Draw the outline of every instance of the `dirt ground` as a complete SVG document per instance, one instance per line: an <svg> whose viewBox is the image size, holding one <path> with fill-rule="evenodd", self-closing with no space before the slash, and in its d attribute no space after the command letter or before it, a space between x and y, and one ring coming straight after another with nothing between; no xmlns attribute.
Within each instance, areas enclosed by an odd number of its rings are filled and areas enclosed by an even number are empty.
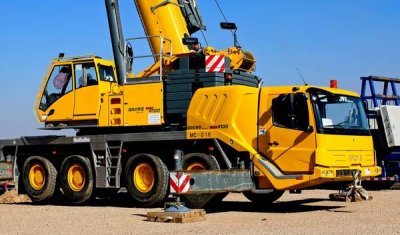
<svg viewBox="0 0 400 235"><path fill-rule="evenodd" d="M126 203L113 203L109 201L97 200L92 204L84 206L35 205L29 203L9 204L0 204L0 222L1 234L140 234L338 234L342 233L363 234L400 234L399 209L400 199L398 190L368 191L373 198L372 201L362 202L346 202L328 201L329 194L337 192L330 190L308 190L298 194L290 194L286 192L281 199L269 207L261 208L253 205L240 194L229 194L219 207L207 211L206 221L184 224L146 222L146 212L162 210L158 208L132 208Z"/></svg>

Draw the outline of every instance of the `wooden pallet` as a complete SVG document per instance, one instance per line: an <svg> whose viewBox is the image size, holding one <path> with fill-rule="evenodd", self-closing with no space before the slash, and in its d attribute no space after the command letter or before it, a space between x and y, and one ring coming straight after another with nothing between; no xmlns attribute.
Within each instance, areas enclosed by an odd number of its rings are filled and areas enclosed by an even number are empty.
<svg viewBox="0 0 400 235"><path fill-rule="evenodd" d="M205 211L201 209L202 210L192 210L188 212L166 212L162 211L156 212L148 212L147 215L147 220L151 222L160 222L183 223L187 223L194 222L203 221L206 219L205 215L206 215Z"/></svg>

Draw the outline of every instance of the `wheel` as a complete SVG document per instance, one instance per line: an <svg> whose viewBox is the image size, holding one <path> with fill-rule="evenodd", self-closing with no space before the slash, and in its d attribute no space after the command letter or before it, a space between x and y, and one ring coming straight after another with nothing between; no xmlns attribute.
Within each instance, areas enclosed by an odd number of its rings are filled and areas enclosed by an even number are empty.
<svg viewBox="0 0 400 235"><path fill-rule="evenodd" d="M267 205L272 203L277 200L284 194L284 190L275 190L270 193L260 194L253 193L250 191L243 192L243 195L252 202L259 205Z"/></svg>
<svg viewBox="0 0 400 235"><path fill-rule="evenodd" d="M22 171L23 184L27 194L34 202L40 202L50 198L54 195L55 190L56 186L57 175L57 171L53 164L48 160L42 157L38 156L31 156L25 160Z"/></svg>
<svg viewBox="0 0 400 235"><path fill-rule="evenodd" d="M92 196L93 188L93 176L90 159L81 156L76 155L68 157L64 160L61 166L61 178L60 183L63 194L69 201L75 204L79 204L84 202L88 200Z"/></svg>
<svg viewBox="0 0 400 235"><path fill-rule="evenodd" d="M169 185L169 172L166 166L161 159L153 155L147 154L139 154L133 156L127 161L125 169L125 180L127 189L136 204L140 206L147 207L156 205L162 202L166 199Z"/></svg>
<svg viewBox="0 0 400 235"><path fill-rule="evenodd" d="M214 156L202 153L191 153L183 156L183 169L189 171L214 170L220 169L218 162ZM209 205L214 205L218 203L223 200L228 193L206 193L202 194L195 194L181 195L182 199L187 207L195 209L203 208Z"/></svg>

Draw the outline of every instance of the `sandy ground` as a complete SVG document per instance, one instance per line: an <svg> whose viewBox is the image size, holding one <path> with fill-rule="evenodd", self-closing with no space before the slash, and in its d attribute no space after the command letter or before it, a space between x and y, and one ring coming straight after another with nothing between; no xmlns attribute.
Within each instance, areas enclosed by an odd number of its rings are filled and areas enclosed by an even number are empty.
<svg viewBox="0 0 400 235"><path fill-rule="evenodd" d="M0 224L1 234L136 234L338 234L342 233L353 234L400 234L399 209L400 199L398 190L369 191L373 201L351 203L347 202L328 201L329 194L337 191L325 190L308 190L298 194L285 193L282 198L268 208L262 208L255 206L240 194L229 194L218 208L207 211L206 221L184 224L146 222L146 215L148 211L157 211L161 208L144 209L140 208L132 208L123 203L114 204L108 201L98 200L90 205L82 206L34 205L29 203L19 204L0 204Z"/></svg>

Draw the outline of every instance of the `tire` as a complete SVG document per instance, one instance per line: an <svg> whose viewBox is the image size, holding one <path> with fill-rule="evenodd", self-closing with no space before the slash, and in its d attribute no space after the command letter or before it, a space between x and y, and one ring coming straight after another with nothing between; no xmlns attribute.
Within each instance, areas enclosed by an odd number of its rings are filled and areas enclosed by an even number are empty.
<svg viewBox="0 0 400 235"><path fill-rule="evenodd" d="M126 187L136 206L147 207L156 205L164 201L168 195L169 181L169 172L166 166L160 158L149 154L138 154L133 156L127 161L124 174L125 176Z"/></svg>
<svg viewBox="0 0 400 235"><path fill-rule="evenodd" d="M63 194L66 199L72 203L76 204L80 204L85 202L92 197L93 189L93 175L90 160L84 157L76 155L65 158L61 166L60 179L60 184Z"/></svg>
<svg viewBox="0 0 400 235"><path fill-rule="evenodd" d="M282 190L275 190L270 193L260 194L253 193L250 191L243 192L243 195L249 200L254 203L258 205L267 205L271 204L275 201L279 199L284 193L286 191Z"/></svg>
<svg viewBox="0 0 400 235"><path fill-rule="evenodd" d="M191 153L184 156L182 165L184 170L219 170L220 168L218 162L214 156L202 153ZM205 193L203 194L194 194L182 195L181 197L186 206L193 209L197 209L204 208L208 206L213 206L221 202L225 198L228 193Z"/></svg>
<svg viewBox="0 0 400 235"><path fill-rule="evenodd" d="M42 157L38 156L31 156L25 160L22 170L22 179L24 188L26 192L33 202L42 202L51 198L54 194L56 188L57 178L57 171L53 164L48 160Z"/></svg>

